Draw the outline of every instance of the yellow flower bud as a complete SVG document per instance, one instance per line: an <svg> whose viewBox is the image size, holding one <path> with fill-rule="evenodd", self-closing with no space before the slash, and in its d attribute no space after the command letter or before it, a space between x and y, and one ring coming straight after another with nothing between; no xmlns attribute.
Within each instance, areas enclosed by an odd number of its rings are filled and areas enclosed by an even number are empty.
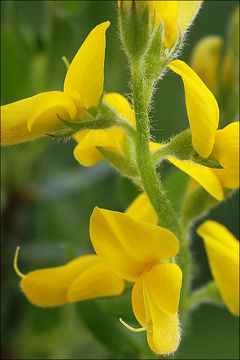
<svg viewBox="0 0 240 360"><path fill-rule="evenodd" d="M221 37L217 36L208 36L199 41L194 50L192 56L191 62L191 66L211 91L216 94L218 82L218 73L220 56L223 42Z"/></svg>
<svg viewBox="0 0 240 360"><path fill-rule="evenodd" d="M227 93L232 90L237 83L236 79L238 79L239 73L239 8L237 8L232 17L229 25L229 29L226 49L223 60L222 65L221 73L222 77L222 84Z"/></svg>

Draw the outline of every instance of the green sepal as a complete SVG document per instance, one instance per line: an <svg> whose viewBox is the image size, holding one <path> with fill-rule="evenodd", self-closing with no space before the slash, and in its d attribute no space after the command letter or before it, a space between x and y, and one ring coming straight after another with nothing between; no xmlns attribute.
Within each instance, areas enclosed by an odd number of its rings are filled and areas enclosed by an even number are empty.
<svg viewBox="0 0 240 360"><path fill-rule="evenodd" d="M113 125L113 124L106 120L101 120L103 121L98 120L90 121L67 121L63 119L59 118L59 119L66 127L75 131L76 132L86 129L104 129L109 127Z"/></svg>
<svg viewBox="0 0 240 360"><path fill-rule="evenodd" d="M87 109L88 113L94 118L98 115L99 111L99 107L101 106L103 100L104 94L104 93L103 91L99 99L98 100L97 105L91 107Z"/></svg>
<svg viewBox="0 0 240 360"><path fill-rule="evenodd" d="M176 41L170 50L166 49L165 54L165 59L167 62L171 61L171 60L176 54L181 47L183 38L182 34L180 30L180 27L179 30L178 37Z"/></svg>
<svg viewBox="0 0 240 360"><path fill-rule="evenodd" d="M59 140L63 139L63 140L71 138L75 133L77 131L72 130L68 130L63 133L62 133L47 134L45 135L53 138L54 138L58 140L59 138Z"/></svg>
<svg viewBox="0 0 240 360"><path fill-rule="evenodd" d="M169 155L173 155L174 156L181 160L185 160L192 159L192 157L195 151L194 150L192 143L192 137L190 129L187 129L179 134L173 138L171 140L167 146L168 151Z"/></svg>
<svg viewBox="0 0 240 360"><path fill-rule="evenodd" d="M162 22L161 25L156 29L151 41L151 44L145 56L145 77L147 81L151 81L151 82L156 79L160 76L163 70L166 65L165 61L161 61L163 49L162 50L162 45L164 34L164 27Z"/></svg>
<svg viewBox="0 0 240 360"><path fill-rule="evenodd" d="M71 129L75 131L75 132L78 131L86 129L104 129L113 126L117 116L117 113L104 102L102 100L98 108L98 116L94 117L86 117L86 119L79 121L71 121L65 120L58 116L59 119L66 127Z"/></svg>
<svg viewBox="0 0 240 360"><path fill-rule="evenodd" d="M97 147L97 148L107 161L117 170L124 176L128 177L139 182L139 175L136 164L133 160L127 158L120 152L114 150L110 150L105 147Z"/></svg>
<svg viewBox="0 0 240 360"><path fill-rule="evenodd" d="M215 160L209 159L205 159L200 156L200 155L195 152L193 155L193 161L201 165L207 166L207 167L215 169L220 169L223 167Z"/></svg>
<svg viewBox="0 0 240 360"><path fill-rule="evenodd" d="M177 39L171 49L165 48L163 44L164 36L164 26L162 22L161 25L156 29L153 38L152 36L151 44L145 56L145 77L148 84L152 83L163 75L165 69L170 60L175 56L180 47L182 43L182 35L179 29L179 34Z"/></svg>
<svg viewBox="0 0 240 360"><path fill-rule="evenodd" d="M123 42L127 53L132 61L138 60L146 51L149 45L150 33L149 15L148 6L145 2L135 1L126 1L124 5L121 2L120 9L120 29Z"/></svg>

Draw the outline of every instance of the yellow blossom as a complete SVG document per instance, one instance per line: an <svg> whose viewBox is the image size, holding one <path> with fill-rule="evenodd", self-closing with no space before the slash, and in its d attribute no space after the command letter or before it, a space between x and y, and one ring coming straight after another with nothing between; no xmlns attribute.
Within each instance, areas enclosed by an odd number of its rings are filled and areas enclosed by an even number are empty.
<svg viewBox="0 0 240 360"><path fill-rule="evenodd" d="M219 121L219 110L217 102L214 96L204 83L199 77L187 64L180 60L174 60L168 64L169 68L181 76L184 84L187 110L191 130L193 147L199 155L204 158L210 158L218 161L225 168L239 170L239 165L238 157L239 149L239 122L235 122L222 129L217 130Z"/></svg>
<svg viewBox="0 0 240 360"><path fill-rule="evenodd" d="M124 289L124 281L120 278L112 273L97 255L86 255L75 259L62 266L32 271L25 275L20 272L17 265L17 261L19 248L17 248L14 260L14 266L17 273L22 279L20 283L21 288L29 301L38 306L45 307L62 305L69 302L78 301L105 296L119 295ZM141 193L131 204L126 211L127 214L132 215L139 219L157 224L158 220L155 212L145 193Z"/></svg>
<svg viewBox="0 0 240 360"><path fill-rule="evenodd" d="M118 128L114 127L109 129L97 130L84 130L79 132L74 136L78 144L74 150L74 155L76 159L81 165L86 166L91 166L104 159L103 155L100 152L96 147L104 147L121 153L125 136L125 132ZM126 98L121 95L117 93L110 93L104 95L104 100L112 109L118 113L118 115L126 119L131 124L135 126L135 117L134 112Z"/></svg>
<svg viewBox="0 0 240 360"><path fill-rule="evenodd" d="M179 342L179 328L177 312L182 279L182 272L178 266L168 260L177 254L179 247L178 241L174 234L167 230L155 225L156 218L151 216L151 223L144 221L141 213L137 212L135 217L130 209L131 215L102 209L96 207L94 210L90 220L90 232L91 240L96 252L110 269L117 275L129 281L135 281L132 293L132 304L134 313L142 328L135 330L121 320L126 327L134 331L147 331L147 336L148 344L155 353L162 354L169 354L173 352L177 349ZM140 215L141 220L135 218Z"/></svg>
<svg viewBox="0 0 240 360"><path fill-rule="evenodd" d="M104 159L104 157L98 149L98 147L101 147L123 154L124 150L124 144L126 136L124 130L120 129L116 127L112 127L107 129L85 130L80 131L74 135L74 137L78 144L74 150L74 156L79 163L84 166L91 166ZM131 124L135 129L135 116L134 111L127 99L123 95L116 93L109 93L104 95L104 100L119 116L123 118ZM157 150L159 148L158 144L152 142L150 143L151 151Z"/></svg>
<svg viewBox="0 0 240 360"><path fill-rule="evenodd" d="M207 221L198 227L197 232L203 239L212 273L222 297L230 311L235 315L239 315L239 242L229 231L229 230L222 225L214 221Z"/></svg>
<svg viewBox="0 0 240 360"><path fill-rule="evenodd" d="M70 302L106 296L119 295L124 289L124 279L135 282L132 293L132 304L136 318L146 331L149 345L154 352L161 354L172 353L178 347L179 339L179 326L177 312L182 279L182 274L180 268L168 260L177 254L179 247L178 241L174 234L169 231L157 226L157 216L145 193L141 193L128 208L125 214L98 208L94 209L90 222L90 238L98 255L87 255L76 259L63 266L53 268L38 270L29 273L25 276L20 273L15 263L15 269L22 278L20 285L27 298L37 306L56 306Z"/></svg>
<svg viewBox="0 0 240 360"><path fill-rule="evenodd" d="M95 27L90 33L75 56L66 74L64 85L64 91L54 91L41 93L36 95L1 107L1 145L8 145L15 144L31 140L45 135L49 133L54 133L63 130L64 126L59 119L59 117L65 120L81 120L87 117L96 110L103 91L104 73L105 48L106 44L105 33L110 24L108 21Z"/></svg>
<svg viewBox="0 0 240 360"><path fill-rule="evenodd" d="M202 186L214 197L218 200L222 200L224 196L223 188L227 188L234 189L239 187L239 122L232 123L222 129L217 130L219 119L219 111L217 102L214 96L194 71L186 64L182 61L178 60L174 60L167 66L182 77L184 84L187 110L191 130L193 146L200 156L218 161L222 168L218 169L213 169L195 162L190 159L183 160L173 156L168 156L167 159L198 182ZM161 144L156 144L153 151L162 146Z"/></svg>
<svg viewBox="0 0 240 360"><path fill-rule="evenodd" d="M62 266L37 270L30 272L25 275L20 274L22 278L20 284L21 288L27 297L29 301L38 306L47 307L62 305L69 302L74 302L98 297L118 295L124 290L124 281L110 271L97 255L84 255L86 256L79 257Z"/></svg>

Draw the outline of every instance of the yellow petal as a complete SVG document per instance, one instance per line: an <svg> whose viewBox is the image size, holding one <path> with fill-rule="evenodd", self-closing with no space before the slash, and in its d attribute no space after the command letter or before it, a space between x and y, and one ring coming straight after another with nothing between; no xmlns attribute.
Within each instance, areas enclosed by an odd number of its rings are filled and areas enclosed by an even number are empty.
<svg viewBox="0 0 240 360"><path fill-rule="evenodd" d="M95 255L87 255L76 259L63 266L38 270L33 271L29 273L21 280L20 285L24 293L27 297L29 301L36 305L44 307L61 305L69 302L67 294L68 289L72 282L83 272L88 268L92 266L98 262L99 258Z"/></svg>
<svg viewBox="0 0 240 360"><path fill-rule="evenodd" d="M221 169L211 169L211 170L217 177L220 183L223 188L234 189L235 189L239 188L239 171L235 170Z"/></svg>
<svg viewBox="0 0 240 360"><path fill-rule="evenodd" d="M144 327L148 325L151 321L151 317L147 304L146 299L143 292L143 278L144 274L142 274L136 281L133 287L132 292L132 305L134 314L138 322Z"/></svg>
<svg viewBox="0 0 240 360"><path fill-rule="evenodd" d="M99 262L88 268L77 277L70 285L68 289L67 296L70 302L80 301L88 299L101 297L118 295L122 293L124 289L124 281L111 272L106 266L103 262Z"/></svg>
<svg viewBox="0 0 240 360"><path fill-rule="evenodd" d="M135 116L134 111L127 99L125 97L118 93L109 93L104 95L104 99L108 105L114 109L118 114L120 116L128 120L133 125L135 125Z"/></svg>
<svg viewBox="0 0 240 360"><path fill-rule="evenodd" d="M179 325L177 315L170 315L163 311L159 308L152 295L146 280L146 275L145 273L137 279L132 291L132 304L134 313L138 321L142 326L147 327L147 339L150 347L156 354L169 354L175 351L178 347L180 335L179 334ZM166 301L170 300L169 293L165 293ZM164 297L164 291L162 295ZM160 279L159 282L161 284Z"/></svg>
<svg viewBox="0 0 240 360"><path fill-rule="evenodd" d="M154 261L165 259L175 256L178 252L179 244L177 239L174 234L167 230L155 225L142 221L136 219L126 214L118 212L102 209L95 207L90 220L90 234L91 240L97 254L103 258L109 268L122 278L133 281L141 274L144 268Z"/></svg>
<svg viewBox="0 0 240 360"><path fill-rule="evenodd" d="M83 107L87 109L93 108L97 106L99 98L101 97L103 91L104 75L104 70L105 52L106 42L105 33L111 22L107 21L96 26L90 33L75 56L67 72L64 85L64 92L65 92L74 98L79 107Z"/></svg>
<svg viewBox="0 0 240 360"><path fill-rule="evenodd" d="M147 332L147 339L149 346L154 353L161 355L169 355L176 351L179 345L180 338L179 323L177 315L170 315L162 311L156 307L153 302L151 309L152 314L153 318L153 326L151 331L151 327Z"/></svg>
<svg viewBox="0 0 240 360"><path fill-rule="evenodd" d="M75 105L71 98L62 92L57 91L48 92L42 93L40 98L36 102L33 106L29 115L27 126L30 133L33 128L44 129L45 133L50 132L50 133L55 132L62 129L64 126L59 119L58 116L65 120L74 120L77 113L77 110Z"/></svg>
<svg viewBox="0 0 240 360"><path fill-rule="evenodd" d="M197 233L203 238L211 269L212 273L223 299L231 312L235 315L239 315L239 242L224 226L213 221L206 221L197 229Z"/></svg>
<svg viewBox="0 0 240 360"><path fill-rule="evenodd" d="M177 350L179 343L180 338L179 329L179 324L177 314L173 315L170 315L160 309L155 302L153 298L147 285L143 287L145 291L148 305L151 316L152 322L152 326L150 326L147 332L147 337L148 343L153 352L160 354L170 354ZM143 283L144 286L144 280Z"/></svg>
<svg viewBox="0 0 240 360"><path fill-rule="evenodd" d="M150 141L149 148L150 146L150 151L153 152L158 150L164 145L162 144Z"/></svg>
<svg viewBox="0 0 240 360"><path fill-rule="evenodd" d="M201 6L202 2L203 1L198 0L194 0L196 1L178 1L178 25L182 34L186 31L193 21L197 14Z"/></svg>
<svg viewBox="0 0 240 360"><path fill-rule="evenodd" d="M121 146L121 142L123 135L123 131L115 128L99 130L86 130L82 131L75 135L75 139L78 141L78 145L74 148L74 156L79 163L84 166L91 166L104 159L103 157L96 147L105 147L110 148L114 150L119 150Z"/></svg>
<svg viewBox="0 0 240 360"><path fill-rule="evenodd" d="M105 137L105 132L102 130L83 130L74 135L75 140L79 143L78 144L75 148L73 154L76 160L83 166L91 166L104 159L102 155L98 150L96 146L103 138L99 132L99 131L104 133L101 134Z"/></svg>
<svg viewBox="0 0 240 360"><path fill-rule="evenodd" d="M30 113L33 106L37 100L42 94L38 94L38 95L21 100L7 105L1 106L1 145L9 145L16 144L34 139L35 138L42 135L42 132L40 135L35 133L29 133L27 126L27 121Z"/></svg>
<svg viewBox="0 0 240 360"><path fill-rule="evenodd" d="M209 156L212 151L215 139L215 134L218 126L219 118L219 110L217 102L214 96L194 71L186 64L183 61L175 60L169 63L168 67L181 76L184 84L186 103L188 115L192 136L193 145L198 154L205 158Z"/></svg>
<svg viewBox="0 0 240 360"><path fill-rule="evenodd" d="M126 214L136 218L137 219L151 223L157 225L158 223L158 219L157 215L146 194L147 193L142 193L135 198L135 199L126 210L125 212Z"/></svg>
<svg viewBox="0 0 240 360"><path fill-rule="evenodd" d="M153 17L155 11L155 26L159 27L162 21L164 24L164 42L165 46L170 48L174 43L176 40L178 33L178 1L160 1L156 0L158 1L147 1L149 8L150 17Z"/></svg>
<svg viewBox="0 0 240 360"><path fill-rule="evenodd" d="M218 71L220 56L222 48L223 42L222 38L219 36L208 36L203 38L203 39L199 41L194 49L191 61L191 66L192 68L204 82L211 91L215 94L217 89Z"/></svg>
<svg viewBox="0 0 240 360"><path fill-rule="evenodd" d="M52 92L48 93L42 93L1 107L1 145L7 145L16 144L34 139L42 136L48 133L62 129L63 125L59 121L55 114L46 113L47 117L41 118L30 132L29 131L27 125L30 118L35 108L37 107L41 113L38 104L42 104L46 99L58 98L60 102L57 110L60 115L64 116L66 111L62 109L66 106L66 108L72 115L72 110L74 111L75 106L71 104L64 102L61 96L64 93L58 92Z"/></svg>
<svg viewBox="0 0 240 360"><path fill-rule="evenodd" d="M171 263L167 263L165 264L161 264L154 266L145 274L146 282L147 286L152 297L157 306L163 311L168 314L173 315L177 313L180 293L182 282L182 272L178 265Z"/></svg>
<svg viewBox="0 0 240 360"><path fill-rule="evenodd" d="M168 157L167 159L181 170L188 174L190 176L195 180L208 192L214 197L218 200L220 201L222 200L224 196L222 187L218 178L211 169L207 168L207 167L200 164L194 163L193 161L189 160L180 160L174 157Z"/></svg>
<svg viewBox="0 0 240 360"><path fill-rule="evenodd" d="M78 132L74 137L78 144L74 150L74 155L76 159L81 165L86 166L91 166L104 159L102 155L98 150L97 147L105 147L118 151L122 148L121 147L124 135L124 131L113 127L113 128L101 130L86 130ZM108 105L114 109L120 116L128 120L131 124L135 124L134 116L134 112L126 98L119 94L115 93L109 93L104 96L104 99Z"/></svg>
<svg viewBox="0 0 240 360"><path fill-rule="evenodd" d="M215 142L211 156L211 158L216 159L223 167L228 169L239 170L239 122L233 122L222 129L217 131L215 137Z"/></svg>

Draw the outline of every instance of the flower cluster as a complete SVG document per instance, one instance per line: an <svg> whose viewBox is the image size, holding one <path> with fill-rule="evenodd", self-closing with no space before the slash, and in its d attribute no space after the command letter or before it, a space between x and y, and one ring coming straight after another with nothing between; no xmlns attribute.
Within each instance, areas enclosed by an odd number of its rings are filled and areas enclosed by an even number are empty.
<svg viewBox="0 0 240 360"><path fill-rule="evenodd" d="M188 290L190 279L184 252L189 251L184 233L195 220L239 186L239 122L232 122L219 129L219 109L217 100L205 83L210 83L209 88L215 89L216 77L212 78L212 70L204 71L204 83L197 73L203 74L202 67L193 66L196 72L183 61L175 59L188 29L200 8L201 1L118 1L122 39L130 61L133 84L133 107L123 95L116 93L104 93L105 32L111 23L107 21L97 26L91 31L74 58L67 71L63 91L45 92L1 107L1 145L9 145L27 141L49 134L59 137L74 137L77 143L73 155L82 166L91 166L104 159L124 176L128 177L143 191L124 213L99 208L95 207L90 220L90 238L96 254L81 256L62 266L33 271L24 276L17 268L17 251L15 259L15 269L22 278L20 285L27 298L35 305L45 307L107 296L117 296L124 291L126 282L133 283L132 304L134 314L141 327L136 330L121 320L128 329L135 331L146 331L149 346L156 354L170 354L176 351L180 341L179 320L189 308L187 304L195 297ZM209 291L204 294L213 299L217 297L225 302L232 314L239 315L239 243L225 227L213 221L206 221L197 228L197 233L203 238L216 287L214 295ZM150 126L147 112L154 84L168 68L181 77L184 85L186 105L190 128L161 144L150 140ZM176 216L167 198L157 174L158 165L166 159L192 178L187 191L181 219ZM202 47L197 50L193 63L198 64L197 58L202 57Z"/></svg>

